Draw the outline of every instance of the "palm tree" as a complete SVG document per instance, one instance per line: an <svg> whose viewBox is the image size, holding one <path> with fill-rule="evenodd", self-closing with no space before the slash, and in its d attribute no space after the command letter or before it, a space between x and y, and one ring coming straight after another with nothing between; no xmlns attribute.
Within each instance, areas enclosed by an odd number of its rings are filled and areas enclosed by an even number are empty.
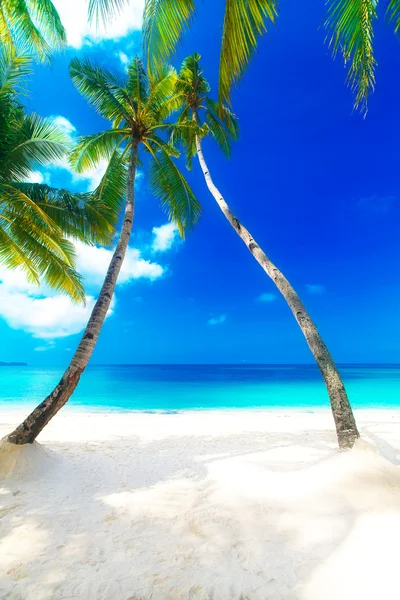
<svg viewBox="0 0 400 600"><path fill-rule="evenodd" d="M70 74L76 87L101 116L112 122L111 129L81 138L72 154L71 161L78 172L97 165L102 158L108 160L108 168L102 181L108 186L108 192L118 198L122 189L126 196L121 232L101 290L82 338L74 355L60 382L45 400L8 436L8 441L17 444L32 443L43 428L68 400L75 389L94 349L111 302L117 280L128 245L131 233L134 215L135 188L134 184L140 146L148 153L150 162L150 181L154 194L158 197L170 220L176 223L181 233L194 225L200 215L200 207L187 182L171 158L179 155L175 148L163 139L162 134L168 130L171 115L180 105L181 99L175 90L176 74L172 68L166 71L161 78L149 83L140 60L136 57L130 65L126 76L119 78L101 67L91 64L89 60L75 58L70 64Z"/></svg>
<svg viewBox="0 0 400 600"><path fill-rule="evenodd" d="M350 449L359 435L349 401L341 377L331 356L316 327L295 290L282 273L259 246L250 233L234 214L217 188L213 181L202 150L202 138L208 134L215 140L224 154L229 158L231 151L231 141L238 139L238 124L235 116L225 104L221 106L209 97L210 88L200 67L200 55L193 54L184 60L177 81L177 90L185 99L184 107L177 121L179 128L172 128L172 136L173 140L184 144L189 167L193 156L197 155L208 188L225 217L242 240L255 259L274 283L288 304L299 326L318 365L327 388L335 423L340 449Z"/></svg>
<svg viewBox="0 0 400 600"><path fill-rule="evenodd" d="M62 48L66 43L66 34L57 11L51 0L0 0L0 42L2 46L15 51L22 46L28 54L32 54L40 61L48 61L53 50Z"/></svg>
<svg viewBox="0 0 400 600"><path fill-rule="evenodd" d="M93 194L73 194L65 190L59 190L47 185L29 182L29 177L34 169L65 157L70 145L69 137L50 119L44 119L35 114L26 114L19 97L23 89L23 82L30 69L30 59L25 56L18 56L3 49L0 53L0 262L10 269L21 268L31 282L39 284L41 279L55 289L67 293L76 301L84 301L85 297L81 279L74 269L75 261L75 252L73 244L67 237L89 242L108 243L113 232L115 219L98 191Z"/></svg>
<svg viewBox="0 0 400 600"><path fill-rule="evenodd" d="M354 106L366 114L370 92L374 90L376 62L373 45L374 25L378 15L378 0L328 0L328 12L324 25L327 31L327 41L334 56L340 52L348 69L347 81L355 95ZM228 102L232 86L239 81L246 69L257 46L259 37L267 31L269 25L275 23L278 13L279 5L278 0L226 0L225 11L222 29L219 75L219 97L221 102ZM145 0L143 27L144 50L147 56L149 68L156 69L170 58L174 52L181 37L190 28L197 6L201 3L194 0ZM114 15L126 4L133 0L89 0L89 18L106 19ZM395 33L400 32L400 0L389 0L384 14L388 22L394 25Z"/></svg>

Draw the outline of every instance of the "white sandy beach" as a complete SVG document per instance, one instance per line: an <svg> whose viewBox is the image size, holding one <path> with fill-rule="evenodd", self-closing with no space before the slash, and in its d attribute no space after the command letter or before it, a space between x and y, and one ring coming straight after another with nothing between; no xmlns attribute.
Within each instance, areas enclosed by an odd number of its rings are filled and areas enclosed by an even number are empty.
<svg viewBox="0 0 400 600"><path fill-rule="evenodd" d="M40 443L25 448L11 477L0 482L0 598L16 600L131 600L135 599L262 600L392 600L400 598L400 437L400 411L358 411L357 418L363 438L379 450L379 454L363 442L348 454L338 454L330 412L262 411L190 412L180 414L84 413L67 409L56 416L40 437ZM6 410L1 416L0 435L6 435L24 414Z"/></svg>

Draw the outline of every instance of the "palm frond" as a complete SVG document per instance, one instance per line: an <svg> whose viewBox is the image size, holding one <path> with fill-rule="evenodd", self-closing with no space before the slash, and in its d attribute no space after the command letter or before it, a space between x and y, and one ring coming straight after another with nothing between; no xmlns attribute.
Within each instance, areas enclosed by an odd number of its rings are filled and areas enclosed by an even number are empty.
<svg viewBox="0 0 400 600"><path fill-rule="evenodd" d="M362 111L365 115L368 109L368 101L370 92L374 90L375 80L375 70L377 63L374 56L373 43L374 32L373 28L374 22L377 17L376 8L377 0L329 0L328 13L325 26L329 33L328 42L335 57L339 51L343 54L344 64L350 63L347 80L355 96L354 106Z"/></svg>
<svg viewBox="0 0 400 600"><path fill-rule="evenodd" d="M175 68L169 67L158 80L152 83L149 96L146 105L146 110L154 122L159 123L167 119L170 115L181 107L184 99L182 93L177 88L177 74Z"/></svg>
<svg viewBox="0 0 400 600"><path fill-rule="evenodd" d="M163 152L158 154L152 152L153 158L151 162L150 173L150 182L154 195L159 198L162 209L166 212L170 221L176 224L182 237L184 237L186 231L193 228L200 216L201 212L201 207L188 183L174 162L169 155Z"/></svg>
<svg viewBox="0 0 400 600"><path fill-rule="evenodd" d="M118 81L115 76L105 69L94 64L87 58L75 58L71 61L69 69L71 78L77 89L96 110L100 115L109 120L114 121L117 127L123 119L129 119L131 112L131 108L126 101L126 95L121 87L121 82Z"/></svg>
<svg viewBox="0 0 400 600"><path fill-rule="evenodd" d="M231 139L227 131L219 121L212 113L207 113L207 124L211 133L213 138L214 138L223 154L228 158L232 157L231 156L231 147L232 149Z"/></svg>
<svg viewBox="0 0 400 600"><path fill-rule="evenodd" d="M47 62L49 60L52 50L51 44L47 41L46 36L52 29L51 24L46 24L46 31L42 31L39 27L35 19L35 15L31 14L31 6L32 2L28 0L3 0L1 4L2 20L3 22L0 31L0 39L2 38L3 43L10 43L13 48L17 49L19 45L29 41L31 51L39 61ZM7 40L3 39L6 35Z"/></svg>
<svg viewBox="0 0 400 600"><path fill-rule="evenodd" d="M46 119L32 113L31 115L24 117L15 135L15 143L8 153L6 163L0 167L3 172L7 169L8 176L13 179L21 181L27 178L32 170L39 165L43 166L63 158L66 154L69 148L70 140L67 134L60 127L56 125L52 119Z"/></svg>
<svg viewBox="0 0 400 600"><path fill-rule="evenodd" d="M91 229L87 234L94 242L104 244L109 244L115 232L125 196L127 183L127 162L123 157L121 152L116 149L110 159L107 168L99 185L90 195L86 201L84 207L86 221Z"/></svg>
<svg viewBox="0 0 400 600"><path fill-rule="evenodd" d="M151 76L159 71L175 51L177 45L183 33L189 28L195 9L195 0L163 0L145 0L145 4L143 18L143 45L148 71Z"/></svg>
<svg viewBox="0 0 400 600"><path fill-rule="evenodd" d="M8 94L14 97L25 92L23 81L26 77L32 73L32 58L27 54L17 54L11 49L5 46L0 49L0 98L3 103L5 98Z"/></svg>
<svg viewBox="0 0 400 600"><path fill-rule="evenodd" d="M223 124L227 131L230 137L233 141L237 141L239 137L239 127L238 120L236 116L229 108L229 107L223 104L222 105L207 96L205 102L207 110L207 114L209 114Z"/></svg>
<svg viewBox="0 0 400 600"><path fill-rule="evenodd" d="M69 294L74 301L84 301L84 292L80 277L74 270L75 262L75 253L73 245L64 236L67 231L62 231L54 219L57 215L49 215L48 207L41 206L32 198L28 197L29 188L22 184L8 185L0 184L1 203L0 208L0 261L9 268L23 268L31 282L38 284L42 279L54 289ZM19 206L22 201L23 207ZM29 184L33 186L39 184Z"/></svg>
<svg viewBox="0 0 400 600"><path fill-rule="evenodd" d="M226 6L224 19L220 60L219 83L219 101L228 103L232 86L238 81L246 69L257 45L258 37L267 31L266 21L274 23L277 15L277 0L226 0Z"/></svg>
<svg viewBox="0 0 400 600"><path fill-rule="evenodd" d="M138 111L140 111L143 105L147 101L149 94L147 79L143 64L139 57L135 57L128 67L128 81L126 87L129 96L134 101Z"/></svg>
<svg viewBox="0 0 400 600"><path fill-rule="evenodd" d="M200 125L194 121L189 115L189 108L186 108L180 115L178 121L169 126L170 140L172 145L179 148L183 147L187 169L191 170L193 162L193 157L197 155L196 140L197 136L200 140L211 132L207 124Z"/></svg>
<svg viewBox="0 0 400 600"><path fill-rule="evenodd" d="M59 15L54 5L51 0L26 0L29 7L29 11L33 20L48 41L52 49L59 49L65 46L67 42L66 32Z"/></svg>
<svg viewBox="0 0 400 600"><path fill-rule="evenodd" d="M400 30L400 4L399 0L389 0L386 11L386 17L389 22L394 24L395 28L395 33L398 33Z"/></svg>
<svg viewBox="0 0 400 600"><path fill-rule="evenodd" d="M89 0L88 11L88 17L90 22L94 21L98 25L101 23L105 23L109 20L117 16L123 8L130 0Z"/></svg>
<svg viewBox="0 0 400 600"><path fill-rule="evenodd" d="M112 129L103 131L100 133L92 134L79 138L70 156L70 162L73 167L79 174L89 169L96 167L101 160L105 160L109 161L114 153L115 149L120 145L124 138L129 137L129 130Z"/></svg>

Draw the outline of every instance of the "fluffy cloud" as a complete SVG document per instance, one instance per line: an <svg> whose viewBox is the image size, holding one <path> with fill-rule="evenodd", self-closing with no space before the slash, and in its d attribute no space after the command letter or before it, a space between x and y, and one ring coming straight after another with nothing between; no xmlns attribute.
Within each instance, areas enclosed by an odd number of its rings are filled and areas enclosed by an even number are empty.
<svg viewBox="0 0 400 600"><path fill-rule="evenodd" d="M72 137L76 134L76 128L68 119L61 115L54 115L50 117L56 126L63 130L66 134Z"/></svg>
<svg viewBox="0 0 400 600"><path fill-rule="evenodd" d="M86 297L86 306L74 304L67 296L57 293L44 285L38 287L28 282L24 274L20 271L11 271L0 267L0 315L11 328L23 330L36 338L51 340L72 335L80 332L86 325L95 302L95 298L102 282L112 255L112 251L102 248L86 246L81 243L76 243L78 268L85 279L86 288L91 293ZM129 248L120 275L118 284L125 284L140 278L154 281L164 275L164 268L160 265L142 258L140 251L134 248ZM36 351L46 351L50 346L38 346ZM113 311L113 303L108 314Z"/></svg>
<svg viewBox="0 0 400 600"><path fill-rule="evenodd" d="M152 230L153 237L152 246L152 250L155 252L163 252L169 250L173 245L179 235L178 228L172 223L168 223L159 227L154 227Z"/></svg>
<svg viewBox="0 0 400 600"><path fill-rule="evenodd" d="M68 297L48 291L45 286L38 287L28 283L23 273L16 271L9 271L0 269L0 315L11 328L23 330L36 338L49 339L63 337L77 333L83 329L89 317L95 301L92 296L88 296L86 306L77 305L71 302Z"/></svg>
<svg viewBox="0 0 400 600"><path fill-rule="evenodd" d="M69 46L77 49L81 48L84 44L94 44L99 43L104 40L117 40L124 37L133 31L141 29L144 0L131 0L126 4L115 18L108 19L106 27L102 24L96 25L96 23L88 25L88 4L87 0L52 0L59 13L67 32L67 38Z"/></svg>
<svg viewBox="0 0 400 600"><path fill-rule="evenodd" d="M309 293L312 294L317 295L321 295L325 293L326 289L324 285L318 284L306 284L306 288Z"/></svg>
<svg viewBox="0 0 400 600"><path fill-rule="evenodd" d="M76 242L77 253L77 268L87 282L88 286L99 286L102 282L112 257L113 251L108 249L91 246L87 246L80 242ZM138 249L134 248L128 248L121 270L118 281L119 284L128 283L135 279L144 278L153 281L161 277L164 273L164 268L157 263L144 259Z"/></svg>
<svg viewBox="0 0 400 600"><path fill-rule="evenodd" d="M210 318L207 322L208 324L212 326L221 324L225 322L226 320L226 315L223 314L218 316Z"/></svg>
<svg viewBox="0 0 400 600"><path fill-rule="evenodd" d="M43 174L39 171L32 171L27 179L27 182L32 183L39 183L39 184L43 183L45 178Z"/></svg>
<svg viewBox="0 0 400 600"><path fill-rule="evenodd" d="M125 53L121 51L117 53L117 55L120 61L124 67L128 67L127 66L130 62L130 60L126 53Z"/></svg>
<svg viewBox="0 0 400 600"><path fill-rule="evenodd" d="M274 301L277 299L277 295L273 293L262 293L257 299L257 301L265 303L269 303Z"/></svg>

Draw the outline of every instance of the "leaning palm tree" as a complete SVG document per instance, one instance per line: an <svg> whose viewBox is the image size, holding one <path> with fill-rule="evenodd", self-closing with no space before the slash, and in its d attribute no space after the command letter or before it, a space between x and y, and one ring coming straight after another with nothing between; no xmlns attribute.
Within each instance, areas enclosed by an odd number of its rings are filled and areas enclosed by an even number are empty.
<svg viewBox="0 0 400 600"><path fill-rule="evenodd" d="M22 46L40 61L48 61L52 52L66 45L66 33L56 9L51 0L0 0L0 42L3 47L16 50Z"/></svg>
<svg viewBox="0 0 400 600"><path fill-rule="evenodd" d="M378 0L327 0L328 13L324 24L328 34L327 41L334 56L340 52L348 69L347 81L354 93L354 106L365 114L368 107L368 98L374 88L376 63L373 42L375 22L378 16ZM232 86L239 81L246 69L257 46L259 37L267 31L269 25L276 21L279 5L278 0L226 0L221 43L219 75L219 96L221 102L228 102ZM146 53L149 67L155 70L172 56L182 35L190 28L197 7L201 4L195 0L145 0L143 27L144 52ZM135 0L89 0L89 18L105 20L114 15L125 5ZM400 0L389 0L385 10L386 19L394 25L396 34L400 32Z"/></svg>
<svg viewBox="0 0 400 600"><path fill-rule="evenodd" d="M342 380L334 362L315 325L298 295L287 279L260 247L250 233L233 213L213 181L202 150L202 138L208 134L215 140L224 154L229 158L231 150L231 141L238 139L238 124L235 116L225 104L221 106L209 97L210 88L200 67L200 55L193 54L183 61L177 82L177 90L186 100L177 122L178 126L172 129L173 140L184 144L189 168L193 156L197 155L207 186L223 214L244 243L255 259L274 283L288 304L297 322L318 365L327 388L337 432L339 446L342 450L351 448L359 435L351 407Z"/></svg>
<svg viewBox="0 0 400 600"><path fill-rule="evenodd" d="M75 58L70 64L70 74L77 88L101 116L112 122L111 129L81 138L71 156L71 162L78 172L94 167L103 159L108 160L108 169L102 180L116 198L122 190L126 196L121 232L101 290L80 343L69 365L59 383L46 399L33 411L17 429L8 436L8 441L17 444L32 443L43 428L68 400L75 389L94 349L109 308L131 235L135 204L135 177L139 151L141 147L148 153L150 162L150 181L154 194L159 197L162 207L167 211L169 219L177 225L181 233L194 225L200 215L200 206L186 180L175 164L172 158L180 155L174 147L162 137L170 125L171 115L180 105L181 99L175 88L176 74L172 68L165 72L161 78L149 83L140 60L136 58L129 66L127 75L119 78L103 68L92 64L89 60Z"/></svg>
<svg viewBox="0 0 400 600"><path fill-rule="evenodd" d="M98 190L95 194L74 194L42 184L28 182L33 170L65 157L70 147L70 138L50 119L44 119L35 114L27 114L20 100L25 77L30 71L30 58L7 51L3 48L0 52L0 263L11 269L21 268L32 283L39 284L42 280L53 288L67 293L76 301L83 301L85 296L81 280L75 269L75 249L69 237L88 242L108 243L114 229L113 218Z"/></svg>

